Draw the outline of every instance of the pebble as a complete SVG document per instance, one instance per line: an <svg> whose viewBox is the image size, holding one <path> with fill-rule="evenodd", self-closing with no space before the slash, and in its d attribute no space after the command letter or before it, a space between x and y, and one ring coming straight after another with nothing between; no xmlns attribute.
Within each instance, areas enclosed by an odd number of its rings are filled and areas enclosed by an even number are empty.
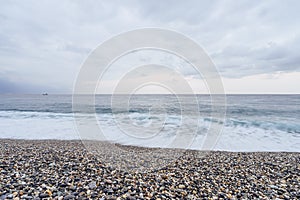
<svg viewBox="0 0 300 200"><path fill-rule="evenodd" d="M180 190L181 189L185 188L185 185L181 184L179 186Z"/></svg>
<svg viewBox="0 0 300 200"><path fill-rule="evenodd" d="M300 185L299 165L300 157L299 153L275 152L270 153L266 152L211 152L204 156L197 157L199 152L195 151L186 151L184 155L175 161L152 170L136 172L120 169L124 157L127 165L129 162L136 163L137 159L127 159L127 154L107 160L106 153L112 149L103 149L104 153L99 157L86 151L84 147L80 141L40 141L8 140L0 139L0 199L56 199L60 200L67 199L155 199L159 200L168 199L294 199L300 199L299 189ZM143 163L152 164L147 158L143 158ZM135 149L139 147L127 147ZM142 148L148 151L152 149Z"/></svg>
<svg viewBox="0 0 300 200"><path fill-rule="evenodd" d="M93 182L89 183L89 186L88 184L89 189L93 190L93 188L94 190L97 186L95 181L91 181Z"/></svg>
<svg viewBox="0 0 300 200"><path fill-rule="evenodd" d="M62 199L66 200L75 199L75 196L73 195L67 195Z"/></svg>

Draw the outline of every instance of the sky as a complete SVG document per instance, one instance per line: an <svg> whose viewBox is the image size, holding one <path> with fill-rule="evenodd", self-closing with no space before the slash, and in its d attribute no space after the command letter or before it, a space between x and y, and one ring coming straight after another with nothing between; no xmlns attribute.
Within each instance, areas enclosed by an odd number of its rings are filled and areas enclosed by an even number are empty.
<svg viewBox="0 0 300 200"><path fill-rule="evenodd" d="M300 1L292 1L268 0L264 1L254 0L194 1L149 1L145 0L101 1L88 0L84 1L75 0L69 1L48 0L50 1L26 0L22 1L2 1L0 8L0 93L72 93L73 87L81 67L85 60L94 49L103 42L120 33L139 28L154 27L173 30L181 33L195 40L206 52L212 60L221 76L226 93L258 93L262 94L277 93L300 93L300 11ZM195 75L187 67L181 71L186 77L192 88L199 93L203 92L203 80ZM108 76L100 92L109 93L112 87L118 80L118 76ZM115 66L115 70L112 74L118 73L118 66L123 64L119 61ZM168 55L158 55L159 59L168 58ZM176 65L175 58L169 62ZM143 54L137 55L142 60ZM153 88L150 92L156 92ZM149 54L150 58L154 54Z"/></svg>

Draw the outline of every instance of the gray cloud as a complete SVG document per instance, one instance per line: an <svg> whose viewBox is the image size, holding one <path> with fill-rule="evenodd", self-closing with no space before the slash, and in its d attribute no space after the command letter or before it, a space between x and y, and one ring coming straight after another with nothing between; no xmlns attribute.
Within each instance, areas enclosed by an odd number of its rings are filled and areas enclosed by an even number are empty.
<svg viewBox="0 0 300 200"><path fill-rule="evenodd" d="M300 36L299 38L291 39L282 43L270 42L260 46L240 45L242 46L234 45L230 45L226 47L219 52L211 56L216 62L221 72L224 76L231 77L238 77L256 74L265 73L270 73L278 71L289 72L300 71L300 57L297 52L299 52Z"/></svg>
<svg viewBox="0 0 300 200"><path fill-rule="evenodd" d="M11 82L11 81L3 79L0 78L0 93L14 93L21 92L16 85L13 85L15 84Z"/></svg>
<svg viewBox="0 0 300 200"><path fill-rule="evenodd" d="M34 84L19 82L20 81L9 80L8 78L0 76L0 94L11 94L18 93L27 94L31 94L36 93L41 94L45 92L54 93L62 93L67 92L65 89L65 91L60 88L56 88L48 85L46 86Z"/></svg>
<svg viewBox="0 0 300 200"><path fill-rule="evenodd" d="M92 49L102 42L114 35L127 30L144 27L158 27L172 29L183 33L194 39L203 46L216 64L222 76L238 78L251 75L265 73L272 73L278 71L289 72L300 71L299 61L300 43L300 28L298 24L300 19L300 14L298 10L300 2L296 0L282 1L237 1L233 0L221 1L168 1L139 1L135 0L121 1L97 1L89 0L84 2L78 1L41 1L28 0L24 1L5 1L1 3L0 12L0 53L1 91L19 92L19 86L26 84L46 87L58 91L66 91L71 92L73 83L82 63ZM13 84L9 81L14 77ZM193 75L188 70L186 74Z"/></svg>

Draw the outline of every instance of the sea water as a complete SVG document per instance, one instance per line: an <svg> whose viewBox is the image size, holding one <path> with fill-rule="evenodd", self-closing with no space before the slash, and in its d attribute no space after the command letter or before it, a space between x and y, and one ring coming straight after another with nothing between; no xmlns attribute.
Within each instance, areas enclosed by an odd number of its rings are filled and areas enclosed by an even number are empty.
<svg viewBox="0 0 300 200"><path fill-rule="evenodd" d="M209 95L196 95L197 103L193 100L195 95L184 95L185 102L190 102L184 113L189 117L196 117L191 113L200 112L197 116L197 130L193 141L188 148L193 149L201 149L204 139L210 128L216 123L222 123L222 130L213 149L231 151L283 151L300 152L300 95L226 95L226 115L223 122L214 119L211 99ZM105 137L111 141L123 144L151 147L159 147L168 148L168 144L176 137L176 131L180 128L190 134L190 126L196 126L192 122L182 124L183 114L177 97L173 95L134 95L127 108L113 108L111 104L111 95L96 95L94 112L86 112L76 113L76 120L85 123L90 119L96 119ZM0 95L0 138L21 139L51 139L68 140L85 138L85 133L78 132L72 108L72 95L53 95ZM145 130L151 130L151 124L163 122L159 134L141 139L130 133L126 134L117 124L115 120L120 120L129 126L141 127ZM158 101L164 109L153 109L153 104Z"/></svg>

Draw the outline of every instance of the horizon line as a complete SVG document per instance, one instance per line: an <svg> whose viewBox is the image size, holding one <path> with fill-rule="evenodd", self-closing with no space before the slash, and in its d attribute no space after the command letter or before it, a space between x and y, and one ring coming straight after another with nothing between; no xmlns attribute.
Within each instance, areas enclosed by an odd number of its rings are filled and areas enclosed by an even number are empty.
<svg viewBox="0 0 300 200"><path fill-rule="evenodd" d="M216 94L206 93L182 93L178 94L166 93L139 93L135 94L119 93L103 93L89 94L79 93L81 94L65 93L47 93L47 95L300 95L300 93L220 93ZM0 93L0 95L42 95L45 93Z"/></svg>

